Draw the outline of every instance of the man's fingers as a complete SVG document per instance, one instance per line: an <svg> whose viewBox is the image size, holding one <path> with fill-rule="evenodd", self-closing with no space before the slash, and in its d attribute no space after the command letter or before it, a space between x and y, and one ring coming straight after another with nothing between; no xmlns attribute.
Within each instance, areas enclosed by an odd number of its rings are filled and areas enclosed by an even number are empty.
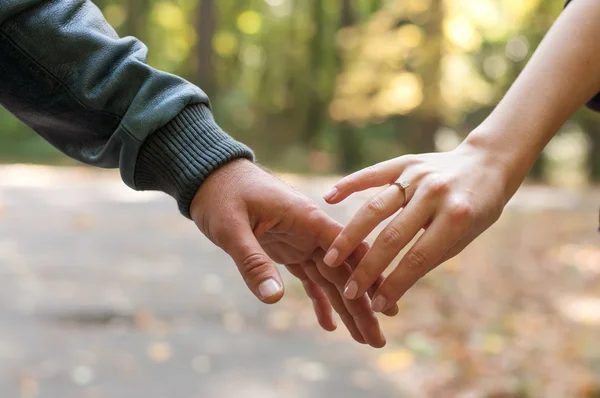
<svg viewBox="0 0 600 398"><path fill-rule="evenodd" d="M325 256L324 261L327 265L335 267L343 263L348 257L375 228L379 224L399 210L405 202L406 199L404 191L395 185L391 185L377 194L364 204L348 224L336 238Z"/></svg>
<svg viewBox="0 0 600 398"><path fill-rule="evenodd" d="M307 295L311 299L317 320L322 328L328 331L333 331L338 327L333 316L333 309L324 291L307 276L300 264L288 264L286 267L290 273L300 280Z"/></svg>
<svg viewBox="0 0 600 398"><path fill-rule="evenodd" d="M313 307L318 321L322 328L328 331L333 331L337 329L337 325L333 316L333 310L330 302L325 293L317 284L310 280L305 281L307 282L303 282L303 286L307 294L311 299L313 303Z"/></svg>
<svg viewBox="0 0 600 398"><path fill-rule="evenodd" d="M320 287L324 291L333 307L338 314L354 340L362 344L366 344L366 341L357 326L353 318L347 309L337 288L323 277L316 267L315 262L307 262L302 264L304 270L307 276Z"/></svg>
<svg viewBox="0 0 600 398"><path fill-rule="evenodd" d="M368 299L366 295L362 295L361 297L351 300L342 297L343 303L348 312L352 317L356 325L368 344L377 348L383 347L386 343L385 339L379 325L377 318L372 310ZM314 257L317 269L325 279L332 283L336 288L339 296L341 296L347 280L351 273L351 269L347 263L339 267L331 268L323 263L323 252L319 251Z"/></svg>
<svg viewBox="0 0 600 398"><path fill-rule="evenodd" d="M219 239L220 245L233 259L246 283L255 296L265 303L270 304L278 302L283 296L284 292L282 279L273 261L266 255L253 233L249 225L245 224L231 225L227 227L227 235Z"/></svg>

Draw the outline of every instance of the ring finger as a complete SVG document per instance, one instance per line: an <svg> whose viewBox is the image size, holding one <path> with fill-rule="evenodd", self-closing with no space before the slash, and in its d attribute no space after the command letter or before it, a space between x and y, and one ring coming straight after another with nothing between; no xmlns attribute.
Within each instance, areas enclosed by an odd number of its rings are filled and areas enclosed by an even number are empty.
<svg viewBox="0 0 600 398"><path fill-rule="evenodd" d="M413 239L432 217L434 213L434 205L424 197L420 197L417 190L414 197L406 206L384 229L377 238L370 250L364 257L350 278L345 290L345 296L349 298L360 297L377 279L406 245ZM382 311L376 297L373 302L373 309Z"/></svg>
<svg viewBox="0 0 600 398"><path fill-rule="evenodd" d="M391 303L396 303L404 294L410 288L420 279L437 266L446 253L468 232L468 226L455 223L447 217L439 217L432 224L430 228L424 233L404 256L394 271L385 280L376 293L374 303L380 303L380 308L372 308L376 311L381 311L389 307Z"/></svg>
<svg viewBox="0 0 600 398"><path fill-rule="evenodd" d="M364 204L349 223L336 238L325 256L324 261L327 265L335 267L340 265L362 242L376 226L399 210L407 201L407 191L396 184L392 184L374 196Z"/></svg>

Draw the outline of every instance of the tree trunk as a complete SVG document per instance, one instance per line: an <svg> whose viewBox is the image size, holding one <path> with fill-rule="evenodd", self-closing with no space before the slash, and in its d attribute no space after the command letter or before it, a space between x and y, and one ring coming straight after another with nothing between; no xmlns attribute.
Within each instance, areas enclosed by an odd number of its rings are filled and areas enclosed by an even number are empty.
<svg viewBox="0 0 600 398"><path fill-rule="evenodd" d="M590 135L589 135L591 146L591 151L590 166L591 176L592 180L596 182L600 181L600 130L597 126L594 131L590 131Z"/></svg>
<svg viewBox="0 0 600 398"><path fill-rule="evenodd" d="M441 77L441 69L443 57L443 48L444 36L443 32L444 12L443 0L432 0L429 10L429 18L424 27L427 37L426 41L422 49L424 55L422 61L423 68L420 75L424 85L424 101L416 113L419 123L418 131L413 132L419 134L419 138L416 141L417 146L416 151L422 153L435 151L435 135L443 123L441 91L440 87Z"/></svg>
<svg viewBox="0 0 600 398"><path fill-rule="evenodd" d="M93 2L99 9L103 11L104 9L107 5L107 0L94 0Z"/></svg>
<svg viewBox="0 0 600 398"><path fill-rule="evenodd" d="M147 16L151 6L148 0L128 0L127 5L127 18L124 24L123 29L124 34L128 36L133 36L143 41L146 41L146 34Z"/></svg>
<svg viewBox="0 0 600 398"><path fill-rule="evenodd" d="M362 147L362 143L359 135L355 128L350 124L346 122L342 122L338 130L339 140L339 167L341 172L346 173L354 171L356 167L362 163L363 154ZM355 10L353 6L352 0L341 0L341 8L340 27L341 29L352 26L356 20ZM342 62L341 55L338 52L338 66L341 70Z"/></svg>
<svg viewBox="0 0 600 398"><path fill-rule="evenodd" d="M371 0L370 5L370 12L373 13L379 11L382 7L382 0Z"/></svg>
<svg viewBox="0 0 600 398"><path fill-rule="evenodd" d="M590 145L590 155L589 162L590 176L593 181L600 181L600 118L595 115L589 117L586 116L581 122L582 126L588 137Z"/></svg>
<svg viewBox="0 0 600 398"><path fill-rule="evenodd" d="M535 181L541 181L544 179L545 161L543 156L540 156L535 162L530 170L528 174L528 178Z"/></svg>
<svg viewBox="0 0 600 398"><path fill-rule="evenodd" d="M216 84L214 80L213 53L212 44L217 26L217 5L215 0L201 0L198 9L198 14L196 20L196 29L198 36L198 41L196 53L197 57L197 73L196 80L201 88L210 96L214 95L216 88Z"/></svg>
<svg viewBox="0 0 600 398"><path fill-rule="evenodd" d="M305 126L304 143L308 149L314 149L321 125L322 127L324 102L321 96L320 75L323 64L322 59L323 50L324 20L323 2L320 0L312 0L312 15L315 25L315 32L310 45L310 57L309 70L310 82L308 100L306 125Z"/></svg>

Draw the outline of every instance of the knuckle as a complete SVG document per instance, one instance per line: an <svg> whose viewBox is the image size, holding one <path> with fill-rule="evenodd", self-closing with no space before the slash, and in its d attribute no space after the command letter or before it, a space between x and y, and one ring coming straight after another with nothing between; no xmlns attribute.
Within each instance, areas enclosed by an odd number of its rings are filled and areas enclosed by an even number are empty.
<svg viewBox="0 0 600 398"><path fill-rule="evenodd" d="M398 228L392 226L387 228L382 232L381 237L381 242L388 246L396 246L400 244L402 240L402 234Z"/></svg>
<svg viewBox="0 0 600 398"><path fill-rule="evenodd" d="M296 210L300 211L293 213L297 215L302 214L302 217L307 220L308 225L313 225L311 226L320 225L324 225L328 218L327 214L317 205L313 202L306 202L296 206Z"/></svg>
<svg viewBox="0 0 600 398"><path fill-rule="evenodd" d="M458 200L454 200L449 207L448 211L448 215L453 222L458 222L464 224L469 224L472 222L474 215L474 211L470 203L469 204L467 200L462 199Z"/></svg>
<svg viewBox="0 0 600 398"><path fill-rule="evenodd" d="M419 159L420 159L419 155L409 154L400 157L396 159L396 163L400 165L404 165L407 167L413 166L419 163Z"/></svg>
<svg viewBox="0 0 600 398"><path fill-rule="evenodd" d="M413 251L407 255L406 262L408 268L414 272L419 274L423 274L427 272L428 264L428 260L426 255L421 251Z"/></svg>
<svg viewBox="0 0 600 398"><path fill-rule="evenodd" d="M320 219L325 216L324 211L315 203L309 200L302 200L302 202L296 205L300 210L301 208L302 213L307 215L307 217L321 220Z"/></svg>
<svg viewBox="0 0 600 398"><path fill-rule="evenodd" d="M418 159L418 155L412 154L408 154L400 157L400 159L404 162L408 164L415 163Z"/></svg>
<svg viewBox="0 0 600 398"><path fill-rule="evenodd" d="M367 202L364 208L365 212L369 215L377 217L383 213L385 209L385 205L384 200L380 197L375 197L373 198Z"/></svg>
<svg viewBox="0 0 600 398"><path fill-rule="evenodd" d="M426 184L426 190L429 195L435 197L441 196L449 192L450 188L450 184L449 181L441 177L432 177Z"/></svg>
<svg viewBox="0 0 600 398"><path fill-rule="evenodd" d="M265 266L269 264L269 261L265 257L265 256L259 253L254 253L246 256L243 260L240 265L241 272L248 277L259 276L263 272L265 272Z"/></svg>

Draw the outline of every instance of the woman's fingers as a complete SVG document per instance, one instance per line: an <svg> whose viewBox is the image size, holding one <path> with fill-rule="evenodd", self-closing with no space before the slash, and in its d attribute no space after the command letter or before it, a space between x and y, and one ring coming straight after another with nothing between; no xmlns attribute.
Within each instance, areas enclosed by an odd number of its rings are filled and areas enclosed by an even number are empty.
<svg viewBox="0 0 600 398"><path fill-rule="evenodd" d="M434 206L424 198L417 198L407 205L385 228L380 234L369 251L355 270L349 280L344 291L345 297L352 299L363 294L376 282L378 278L400 252L418 233L422 228L433 216ZM373 305L375 309L379 305L375 302L378 297L374 297Z"/></svg>
<svg viewBox="0 0 600 398"><path fill-rule="evenodd" d="M377 280L368 290L368 295L371 300L374 298L375 294L385 279L383 276L379 276ZM386 310L382 311L383 314L389 317L393 317L397 315L399 312L399 307L397 303L394 303L394 305L388 307Z"/></svg>
<svg viewBox="0 0 600 398"><path fill-rule="evenodd" d="M337 327L333 314L333 309L324 291L314 282L308 277L300 264L290 264L285 266L290 272L293 275L301 281L304 289L308 297L311 299L318 322L323 329L327 331L334 331Z"/></svg>
<svg viewBox="0 0 600 398"><path fill-rule="evenodd" d="M323 251L328 249L342 229L341 225L333 225L333 228L325 228L319 236L318 241ZM354 270L369 250L369 244L363 241L359 243L355 249L348 255L347 262L353 270ZM397 305L396 308L392 308L384 313L385 315L392 316L396 315L398 311ZM369 291L369 297L371 297L375 290L378 285L372 287ZM383 282L383 278L380 278L379 283Z"/></svg>
<svg viewBox="0 0 600 398"><path fill-rule="evenodd" d="M405 191L396 185L391 185L377 194L364 204L349 223L336 238L327 252L324 261L327 265L334 267L344 263L353 251L358 247L374 228L401 208L406 200Z"/></svg>
<svg viewBox="0 0 600 398"><path fill-rule="evenodd" d="M457 209L451 214L443 214L434 220L426 231L403 257L396 268L385 280L376 292L372 305L373 310L377 312L384 311L397 302L415 283L438 265L448 251L469 232L470 224L468 210Z"/></svg>
<svg viewBox="0 0 600 398"><path fill-rule="evenodd" d="M352 270L355 270L364 256L369 252L369 246L366 242L362 242L351 254L346 261ZM379 276L373 285L367 291L370 299L372 299L377 289L381 284L384 280L383 276ZM399 313L399 309L397 305L394 305L387 310L383 312L384 315L392 317Z"/></svg>
<svg viewBox="0 0 600 398"><path fill-rule="evenodd" d="M392 183L400 176L406 166L414 162L415 158L409 155L386 161L369 167L354 173L345 177L336 184L328 193L323 196L324 200L331 204L338 203L353 193L365 190L370 188L377 187Z"/></svg>

